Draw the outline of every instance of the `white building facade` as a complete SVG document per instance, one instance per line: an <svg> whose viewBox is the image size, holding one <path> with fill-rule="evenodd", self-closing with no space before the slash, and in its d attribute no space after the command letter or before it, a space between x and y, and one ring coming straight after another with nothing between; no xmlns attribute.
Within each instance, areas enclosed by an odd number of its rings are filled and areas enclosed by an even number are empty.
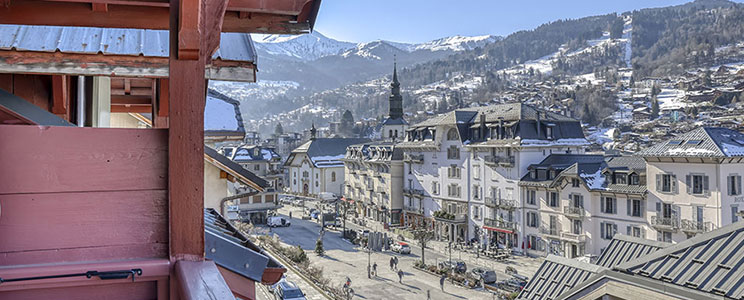
<svg viewBox="0 0 744 300"><path fill-rule="evenodd" d="M288 191L292 194L309 197L316 197L322 193L332 193L337 196L341 196L344 179L344 164L343 160L346 154L346 148L351 145L370 141L366 139L350 138L319 138L317 139L312 139L291 152L285 164L289 176L287 186Z"/></svg>

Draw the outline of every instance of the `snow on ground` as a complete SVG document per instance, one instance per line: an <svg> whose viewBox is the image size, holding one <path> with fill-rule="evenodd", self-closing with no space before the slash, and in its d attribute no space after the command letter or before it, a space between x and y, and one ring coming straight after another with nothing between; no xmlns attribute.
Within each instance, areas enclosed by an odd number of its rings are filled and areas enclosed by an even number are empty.
<svg viewBox="0 0 744 300"><path fill-rule="evenodd" d="M656 96L659 102L659 106L660 110L668 110L684 108L690 104L684 102L685 94L684 90L663 88L662 89L659 95Z"/></svg>
<svg viewBox="0 0 744 300"><path fill-rule="evenodd" d="M628 68L631 68L632 48L631 46L632 42L632 16L627 16L625 22L622 38L626 44L625 45L625 54L624 59Z"/></svg>

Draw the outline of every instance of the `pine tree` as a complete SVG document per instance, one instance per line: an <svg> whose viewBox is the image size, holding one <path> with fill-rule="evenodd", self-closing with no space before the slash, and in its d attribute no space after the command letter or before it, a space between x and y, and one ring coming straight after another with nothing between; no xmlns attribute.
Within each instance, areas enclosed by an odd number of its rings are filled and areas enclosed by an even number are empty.
<svg viewBox="0 0 744 300"><path fill-rule="evenodd" d="M322 256L324 255L324 251L322 238L320 238L316 241L315 252L316 254L320 256Z"/></svg>
<svg viewBox="0 0 744 300"><path fill-rule="evenodd" d="M279 136L283 134L284 132L283 128L281 124L282 123L277 123L277 125L275 127L274 134L277 136Z"/></svg>
<svg viewBox="0 0 744 300"><path fill-rule="evenodd" d="M651 118L654 119L658 118L659 114L659 105L658 100L656 96L655 95L652 99Z"/></svg>

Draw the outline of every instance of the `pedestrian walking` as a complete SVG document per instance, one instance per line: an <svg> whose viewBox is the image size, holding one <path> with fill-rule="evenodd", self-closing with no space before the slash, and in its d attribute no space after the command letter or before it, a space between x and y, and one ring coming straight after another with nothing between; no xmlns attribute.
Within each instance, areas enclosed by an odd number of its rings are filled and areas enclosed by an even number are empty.
<svg viewBox="0 0 744 300"><path fill-rule="evenodd" d="M394 257L394 266L396 270L398 269L398 265L399 261L397 257Z"/></svg>
<svg viewBox="0 0 744 300"><path fill-rule="evenodd" d="M442 291L444 291L444 284L446 279L446 275L443 274L440 278L440 286Z"/></svg>
<svg viewBox="0 0 744 300"><path fill-rule="evenodd" d="M390 264L389 262L390 266L390 269L393 270L394 270L393 267L394 263L394 259L392 256L390 259Z"/></svg>
<svg viewBox="0 0 744 300"><path fill-rule="evenodd" d="M404 274L402 270L398 270L397 274L398 274L399 279L399 283L402 283L402 279Z"/></svg>
<svg viewBox="0 0 744 300"><path fill-rule="evenodd" d="M289 218L292 219L292 213L290 210L289 214Z"/></svg>
<svg viewBox="0 0 744 300"><path fill-rule="evenodd" d="M427 300L431 300L430 291L431 290L427 290Z"/></svg>
<svg viewBox="0 0 744 300"><path fill-rule="evenodd" d="M374 276L377 276L377 266L376 262L375 262L372 267L373 272Z"/></svg>

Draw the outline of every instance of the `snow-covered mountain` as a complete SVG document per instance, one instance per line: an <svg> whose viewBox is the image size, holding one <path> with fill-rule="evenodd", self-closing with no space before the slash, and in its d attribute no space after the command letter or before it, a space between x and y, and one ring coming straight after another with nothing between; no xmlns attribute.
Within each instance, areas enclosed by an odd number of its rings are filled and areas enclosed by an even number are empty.
<svg viewBox="0 0 744 300"><path fill-rule="evenodd" d="M311 61L326 56L338 54L343 51L355 47L354 43L339 41L327 37L316 31L315 31L309 34L299 35L255 35L253 36L256 47L258 51L277 56L285 56L298 59L305 61Z"/></svg>
<svg viewBox="0 0 744 300"><path fill-rule="evenodd" d="M339 55L339 54L348 56L353 49L368 49L372 47L385 47L390 46L409 53L419 50L438 51L457 51L470 50L501 39L500 37L488 35L470 37L462 36L452 36L421 43L406 43L378 40L362 43L354 43L336 40L325 36L317 30L309 34L299 35L254 35L253 37L258 51L273 56L284 56L306 61L312 61L326 56ZM370 59L379 59L370 55ZM365 56L364 52L358 55Z"/></svg>

